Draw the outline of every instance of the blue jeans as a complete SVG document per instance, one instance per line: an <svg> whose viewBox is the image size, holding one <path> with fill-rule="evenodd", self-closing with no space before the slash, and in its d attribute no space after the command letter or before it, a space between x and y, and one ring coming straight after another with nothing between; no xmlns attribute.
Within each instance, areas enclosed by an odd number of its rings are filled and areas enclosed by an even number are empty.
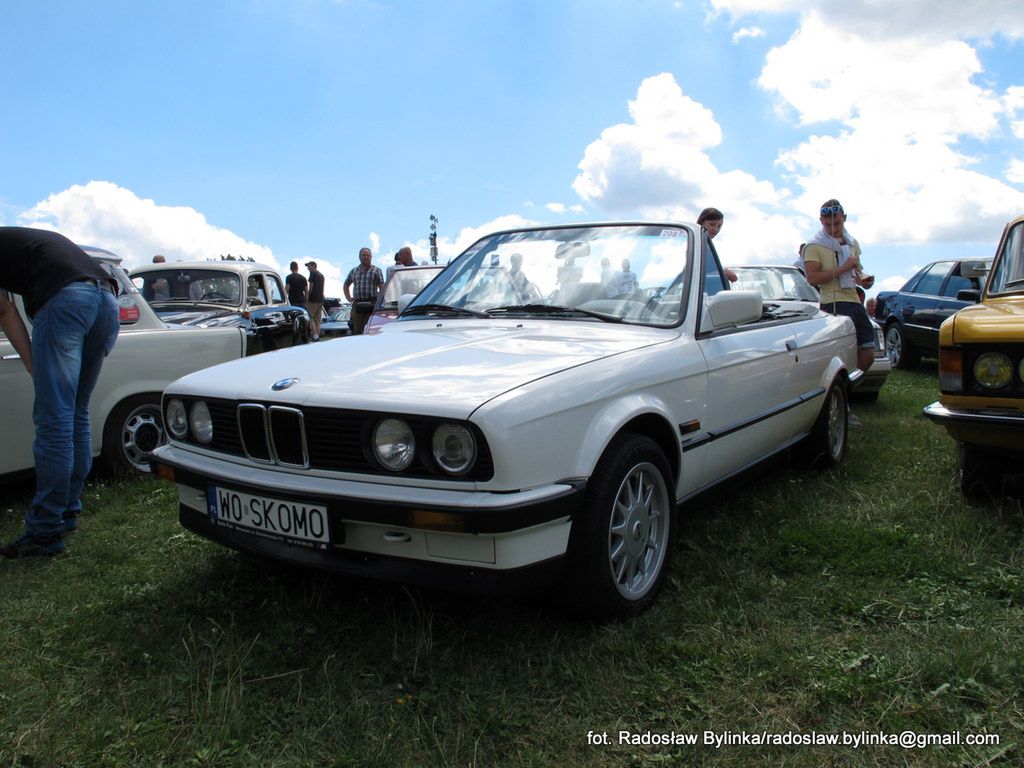
<svg viewBox="0 0 1024 768"><path fill-rule="evenodd" d="M48 538L62 532L64 512L75 517L80 510L83 485L93 463L88 403L99 376L103 360L113 347L119 331L118 308L111 291L92 282L74 282L63 288L39 309L34 319L32 334L34 398L33 416L36 432L33 448L36 474L36 493L26 517L26 532L37 538Z"/></svg>

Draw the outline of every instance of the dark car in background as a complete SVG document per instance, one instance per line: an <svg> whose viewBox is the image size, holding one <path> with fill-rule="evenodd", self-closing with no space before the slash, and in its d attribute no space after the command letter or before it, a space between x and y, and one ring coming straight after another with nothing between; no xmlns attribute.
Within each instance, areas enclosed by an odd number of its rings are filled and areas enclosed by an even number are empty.
<svg viewBox="0 0 1024 768"><path fill-rule="evenodd" d="M888 357L894 368L906 368L915 366L921 357L938 357L939 328L944 321L961 309L975 303L979 298L983 275L991 265L991 259L971 259L967 260L947 260L932 262L921 269L897 292L880 292L876 297L875 318L883 329ZM960 295L963 290L974 294Z"/></svg>
<svg viewBox="0 0 1024 768"><path fill-rule="evenodd" d="M246 356L307 343L310 338L310 319L306 309L289 304L282 279L273 267L246 261L158 262L137 268L131 272L132 281L163 322L170 324L194 327L240 327L246 332Z"/></svg>

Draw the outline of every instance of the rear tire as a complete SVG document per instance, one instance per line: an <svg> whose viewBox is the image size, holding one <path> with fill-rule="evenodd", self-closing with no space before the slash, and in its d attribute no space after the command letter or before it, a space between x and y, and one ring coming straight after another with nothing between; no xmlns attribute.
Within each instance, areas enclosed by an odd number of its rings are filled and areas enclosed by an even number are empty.
<svg viewBox="0 0 1024 768"><path fill-rule="evenodd" d="M155 449L168 441L162 418L159 393L129 397L116 406L107 419L103 432L102 456L107 467L116 474L134 471L148 474L150 470L149 457Z"/></svg>
<svg viewBox="0 0 1024 768"><path fill-rule="evenodd" d="M825 400L808 437L801 443L799 451L801 463L810 469L825 469L834 467L841 463L846 454L849 428L846 391L843 382L839 379L835 379L826 394Z"/></svg>
<svg viewBox="0 0 1024 768"><path fill-rule="evenodd" d="M611 442L594 471L583 508L572 524L568 560L571 608L597 620L604 621L632 617L649 607L661 589L669 567L675 538L675 507L672 474L663 452L655 442L644 436L626 433L619 435Z"/></svg>

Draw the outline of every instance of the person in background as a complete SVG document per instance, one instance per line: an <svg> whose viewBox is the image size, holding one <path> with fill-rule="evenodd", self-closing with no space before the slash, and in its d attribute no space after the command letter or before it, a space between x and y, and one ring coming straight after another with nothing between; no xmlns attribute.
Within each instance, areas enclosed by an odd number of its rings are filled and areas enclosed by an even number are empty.
<svg viewBox="0 0 1024 768"><path fill-rule="evenodd" d="M631 269L631 264L629 260L624 258L621 263L621 270L616 277L616 295L626 297L638 290L639 286L637 277Z"/></svg>
<svg viewBox="0 0 1024 768"><path fill-rule="evenodd" d="M311 324L311 341L319 341L319 334L323 311L324 291L325 278L317 269L317 263L311 260L305 264L309 271L308 288L306 300L306 308L310 316Z"/></svg>
<svg viewBox="0 0 1024 768"><path fill-rule="evenodd" d="M344 283L343 289L347 300L352 304L351 316L353 327L353 334L358 335L362 334L371 314L378 295L384 284L384 278L379 268L372 266L372 251L366 247L362 247L359 252L359 265L350 271Z"/></svg>
<svg viewBox="0 0 1024 768"><path fill-rule="evenodd" d="M299 266L296 261L292 261L289 266L290 270L290 274L286 277L286 288L288 296L288 300L290 305L304 308L306 307L308 288L308 282L305 277L299 273Z"/></svg>
<svg viewBox="0 0 1024 768"><path fill-rule="evenodd" d="M37 489L25 518L25 533L0 550L4 558L59 555L66 551L65 533L76 530L84 483L93 463L88 405L104 360L114 346L119 331L118 308L114 293L116 287L99 265L74 243L56 232L18 227L0 227L0 325L32 377L34 389L33 419L36 431L33 447ZM31 337L9 294L21 294L27 316L34 322Z"/></svg>
<svg viewBox="0 0 1024 768"><path fill-rule="evenodd" d="M152 257L152 263L165 263L166 259L164 255L157 254Z"/></svg>
<svg viewBox="0 0 1024 768"><path fill-rule="evenodd" d="M846 214L838 200L830 199L821 205L820 214L821 229L804 246L802 257L807 281L820 290L820 307L828 313L850 317L856 330L858 349L858 367L865 373L874 361L875 335L866 311L857 292L858 287L865 289L872 287L874 280L873 276L862 274L860 260L861 250L858 243L845 228Z"/></svg>
<svg viewBox="0 0 1024 768"><path fill-rule="evenodd" d="M716 208L708 207L701 211L697 219L697 224L701 225L708 233L709 241L713 241L721 229L724 223L724 214ZM738 278L734 272L723 265L722 267L726 278L729 282L736 282ZM711 248L717 258L717 251L714 246L713 242L710 242Z"/></svg>

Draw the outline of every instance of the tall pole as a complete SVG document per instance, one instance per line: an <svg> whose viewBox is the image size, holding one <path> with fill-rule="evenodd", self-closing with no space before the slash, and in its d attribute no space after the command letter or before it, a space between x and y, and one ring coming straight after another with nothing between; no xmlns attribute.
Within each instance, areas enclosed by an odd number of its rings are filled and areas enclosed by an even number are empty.
<svg viewBox="0 0 1024 768"><path fill-rule="evenodd" d="M436 265L438 261L437 240L437 227L438 219L435 215L431 214L429 218L431 223L430 228L431 232L429 237L430 249L430 255L432 263Z"/></svg>

